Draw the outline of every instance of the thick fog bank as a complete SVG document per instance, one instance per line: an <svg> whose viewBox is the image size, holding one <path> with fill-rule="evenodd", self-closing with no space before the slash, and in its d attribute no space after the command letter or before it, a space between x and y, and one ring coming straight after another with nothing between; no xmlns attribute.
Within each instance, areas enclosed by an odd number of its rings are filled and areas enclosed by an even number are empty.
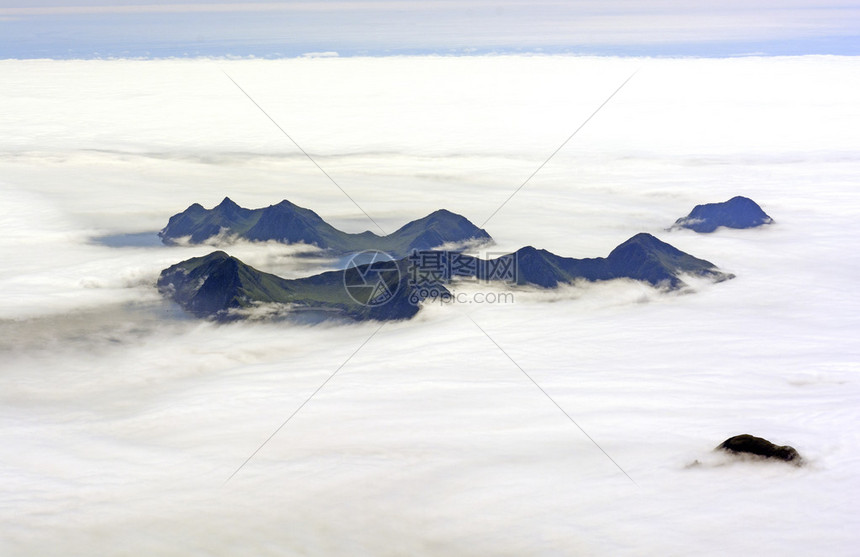
<svg viewBox="0 0 860 557"><path fill-rule="evenodd" d="M479 57L262 61L0 61L0 254L0 552L4 555L326 555L702 554L852 555L858 544L860 305L857 298L860 117L858 59L826 57L716 60L670 60L545 57ZM211 323L192 319L158 296L153 285L161 269L214 247L105 246L103 235L155 232L194 201L210 208L227 195L245 207L263 207L286 198L351 233L370 229L371 223L220 71L228 72L387 232L442 207L464 215L494 236L500 253L530 245L572 257L599 257L637 232L648 232L737 276L733 280L669 294L631 281L573 285L553 291L517 288L514 303L428 306L410 321L384 324ZM759 202L776 223L752 230L665 231L698 203L722 201L741 194ZM310 275L334 264L293 246L241 243L224 249L260 269L292 277ZM733 460L711 452L723 439L747 432L798 449L807 465ZM498 214L483 222L636 69L640 71ZM329 381L228 483L224 483L329 376ZM612 460L547 398L549 394Z"/></svg>

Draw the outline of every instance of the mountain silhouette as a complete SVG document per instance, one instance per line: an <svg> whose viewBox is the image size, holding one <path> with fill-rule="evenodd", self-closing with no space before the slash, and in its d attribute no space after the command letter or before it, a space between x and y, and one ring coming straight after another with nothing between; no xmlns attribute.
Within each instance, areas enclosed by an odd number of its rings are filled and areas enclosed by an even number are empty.
<svg viewBox="0 0 860 557"><path fill-rule="evenodd" d="M286 200L274 205L258 209L244 209L227 197L218 206L208 210L195 203L184 211L171 217L166 227L159 232L162 242L169 245L184 242L198 244L223 234L252 241L276 241L286 243L306 243L339 254L373 249L386 252L394 257L403 257L413 250L426 250L450 243L488 242L492 240L488 233L474 225L465 217L443 209L407 224L387 236L379 236L370 231L354 234L341 231L333 227L312 210L300 207Z"/></svg>
<svg viewBox="0 0 860 557"><path fill-rule="evenodd" d="M418 303L427 296L409 284L405 260L383 260L298 279L286 279L260 271L220 250L204 256L183 261L162 271L157 283L159 291L172 299L188 312L198 317L208 317L223 321L238 319L249 316L254 308L267 304L282 304L292 312L313 310L356 320L393 320L411 318L419 309ZM449 294L443 284L436 284L434 291L440 295Z"/></svg>
<svg viewBox="0 0 860 557"><path fill-rule="evenodd" d="M687 228L700 233L710 233L722 226L730 228L745 229L773 223L773 219L765 213L757 203L747 197L737 196L725 202L697 205L687 216L677 220L672 228Z"/></svg>
<svg viewBox="0 0 860 557"><path fill-rule="evenodd" d="M304 278L286 279L260 271L221 251L184 261L163 270L158 280L159 291L196 316L227 320L241 318L254 308L267 304L284 304L292 311L317 310L357 320L381 320L408 319L418 312L419 302L429 297L451 296L445 285L458 277L552 288L579 280L597 281L628 278L671 289L683 287L682 276L689 275L721 281L734 276L721 271L713 264L685 253L647 233L639 233L618 246L605 258L578 259L563 257L530 246L498 258L485 260L454 252L425 250L397 260L378 260ZM423 274L419 256L430 255L434 265Z"/></svg>
<svg viewBox="0 0 860 557"><path fill-rule="evenodd" d="M677 288L684 286L681 276L686 275L703 277L716 281L731 279L733 275L722 272L712 263L687 254L647 233L639 233L618 246L607 257L577 259L559 256L549 251L527 246L504 258L512 258L516 263L516 277L511 282L518 284L529 284L547 288L580 280L597 281L626 278L647 282L653 285ZM480 279L493 280L492 270L501 267L499 259L490 261L476 260L473 266L478 269L473 275Z"/></svg>

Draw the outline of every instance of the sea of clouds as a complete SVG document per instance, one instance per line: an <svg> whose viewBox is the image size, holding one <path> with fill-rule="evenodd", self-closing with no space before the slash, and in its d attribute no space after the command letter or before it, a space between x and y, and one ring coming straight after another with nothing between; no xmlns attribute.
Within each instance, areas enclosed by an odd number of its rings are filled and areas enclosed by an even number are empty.
<svg viewBox="0 0 860 557"><path fill-rule="evenodd" d="M673 554L850 555L857 550L860 484L860 298L857 294L860 193L860 60L840 57L683 59L500 56L362 59L91 61L0 61L0 495L0 552L4 555L404 555L644 555ZM106 246L101 236L155 232L194 201L212 207L226 196L249 208L291 200L350 233L374 228L365 211L387 232L443 207L486 227L502 252L531 244L565 256L596 257L643 230L738 276L727 283L693 285L693 292L665 293L629 280L518 292L515 304L427 306L412 321L384 324L212 323L191 319L157 294L154 284L161 269L214 247ZM723 201L735 195L751 196L777 221L769 227L704 235L665 229L699 203ZM307 257L303 247L240 243L223 248L260 269L295 278L331 268L332 260ZM796 447L808 464L734 462L711 453L722 440L744 432ZM639 72L501 211L484 221L632 73ZM226 71L362 208L356 207L224 76ZM337 369L337 374L231 478L244 461ZM525 375L529 376L582 427L574 425Z"/></svg>

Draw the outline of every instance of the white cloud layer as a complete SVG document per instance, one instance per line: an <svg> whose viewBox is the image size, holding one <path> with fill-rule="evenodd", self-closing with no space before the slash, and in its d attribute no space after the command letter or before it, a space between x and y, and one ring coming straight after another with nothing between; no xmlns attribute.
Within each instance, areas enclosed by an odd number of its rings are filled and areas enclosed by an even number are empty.
<svg viewBox="0 0 860 557"><path fill-rule="evenodd" d="M860 154L859 60L833 57L720 60L674 60L544 57L300 59L286 61L0 62L0 229L0 555L160 554L366 554L371 555L676 554L851 555L857 546L855 493L860 492L858 299L856 290ZM443 206L480 223L636 68L641 71L486 227L503 251L530 244L573 257L601 256L638 231L647 231L738 276L734 280L674 296L628 282L570 287L554 293L518 292L514 304L426 308L411 322L386 325L225 487L224 481L373 331L377 325L242 323L220 326L184 318L153 292L159 270L212 247L110 248L92 240L100 235L154 231L193 201L211 207L227 194L243 206L259 207L287 198L351 232L372 224L220 73L223 68L238 82L388 231ZM777 223L764 229L700 234L664 230L698 203L721 201L740 194L756 199ZM804 468L716 459L709 451L726 437L746 432L795 446L810 463ZM285 246L239 244L228 250L259 268L297 277L325 267ZM467 311L637 482L635 486L462 314Z"/></svg>

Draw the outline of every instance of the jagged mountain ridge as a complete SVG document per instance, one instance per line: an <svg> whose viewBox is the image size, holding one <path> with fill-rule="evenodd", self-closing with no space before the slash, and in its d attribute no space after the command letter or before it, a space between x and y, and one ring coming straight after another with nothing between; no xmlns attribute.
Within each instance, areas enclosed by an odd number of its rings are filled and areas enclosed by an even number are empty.
<svg viewBox="0 0 860 557"><path fill-rule="evenodd" d="M561 257L545 250L527 247L500 258L485 260L458 254L461 265L455 274L449 265L428 284L413 283L415 260L408 257L393 261L366 264L341 271L331 271L300 279L285 279L255 269L221 251L181 262L163 271L158 281L159 290L195 316L222 319L241 318L241 310L268 303L289 304L297 308L325 310L357 320L374 319L379 320L408 319L418 312L418 302L433 294L443 296L450 293L445 286L454 276L487 280L507 280L512 283L552 288L579 280L595 281L628 278L670 288L683 287L681 275L692 275L719 281L734 278L708 261L696 258L646 233L634 236L617 247L605 258L580 259ZM364 273L384 268L386 264L391 271L389 275L383 274L382 288L392 292L390 299L380 305L367 305L357 302L347 291L346 284L360 284ZM499 268L504 257L516 261L516 275L496 276L492 271ZM435 252L450 256L449 252Z"/></svg>
<svg viewBox="0 0 860 557"><path fill-rule="evenodd" d="M680 275L693 275L721 282L734 276L721 271L712 263L683 252L647 233L639 233L618 246L605 258L572 258L559 256L549 251L528 246L514 252L517 270L515 283L528 284L549 288L579 280L597 281L627 278L647 282L656 286L664 285L670 288L678 288L684 285ZM478 260L476 278L492 280L486 271L481 273L480 269L491 269L498 266L492 262Z"/></svg>
<svg viewBox="0 0 860 557"><path fill-rule="evenodd" d="M329 224L312 210L300 207L286 200L264 208L245 209L226 197L218 206L208 210L196 203L170 218L168 224L158 233L164 244L175 244L186 237L191 244L202 243L223 233L252 241L273 240L286 243L303 243L313 245L340 254L372 249L386 252L395 257L403 257L413 250L424 250L438 247L446 243L487 242L492 240L488 233L462 216L443 209L438 210L423 218L408 223L391 234L380 236L370 231L354 234L341 231Z"/></svg>

